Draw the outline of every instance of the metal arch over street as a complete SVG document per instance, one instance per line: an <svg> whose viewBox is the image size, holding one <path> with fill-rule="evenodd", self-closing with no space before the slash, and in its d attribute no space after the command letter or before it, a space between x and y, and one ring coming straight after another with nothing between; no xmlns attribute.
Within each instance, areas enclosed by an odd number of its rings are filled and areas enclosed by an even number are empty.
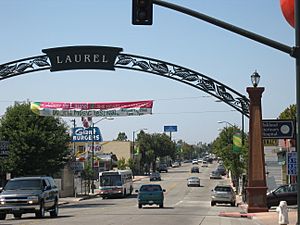
<svg viewBox="0 0 300 225"><path fill-rule="evenodd" d="M75 69L99 69L114 70L115 68L132 70L150 73L175 80L187 84L207 93L232 107L249 118L249 99L245 96L220 82L198 72L170 63L156 59L131 54L121 53L122 49L120 48L101 46L68 46L41 50L47 54L22 59L6 63L0 65L0 80L6 79L32 72L51 69L50 71L68 70Z"/></svg>

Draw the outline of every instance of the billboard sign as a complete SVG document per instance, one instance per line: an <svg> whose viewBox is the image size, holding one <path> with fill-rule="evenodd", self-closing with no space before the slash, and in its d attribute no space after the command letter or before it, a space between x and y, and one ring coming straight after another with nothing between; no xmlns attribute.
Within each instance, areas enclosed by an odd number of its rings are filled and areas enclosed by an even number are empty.
<svg viewBox="0 0 300 225"><path fill-rule="evenodd" d="M99 128L97 127L92 127L85 129L87 128L81 127L77 127L72 129L72 142L101 142L103 141L101 133Z"/></svg>
<svg viewBox="0 0 300 225"><path fill-rule="evenodd" d="M177 126L176 125L172 125L170 126L169 124L168 126L164 126L164 132L177 132Z"/></svg>

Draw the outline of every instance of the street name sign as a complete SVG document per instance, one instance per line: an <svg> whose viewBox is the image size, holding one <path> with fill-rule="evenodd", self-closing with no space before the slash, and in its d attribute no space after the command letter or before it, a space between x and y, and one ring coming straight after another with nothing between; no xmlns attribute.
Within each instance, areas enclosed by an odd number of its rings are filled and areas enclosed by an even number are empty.
<svg viewBox="0 0 300 225"><path fill-rule="evenodd" d="M294 121L292 120L279 120L273 119L275 120L262 120L263 134L263 138L268 139L294 139L295 129Z"/></svg>

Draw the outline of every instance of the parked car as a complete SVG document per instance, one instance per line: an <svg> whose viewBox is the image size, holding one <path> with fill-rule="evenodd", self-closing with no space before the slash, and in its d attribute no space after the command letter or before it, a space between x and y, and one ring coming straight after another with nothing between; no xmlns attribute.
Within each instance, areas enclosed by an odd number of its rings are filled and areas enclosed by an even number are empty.
<svg viewBox="0 0 300 225"><path fill-rule="evenodd" d="M217 203L230 204L232 205L230 206L235 206L236 202L236 195L233 189L230 185L220 185L220 184L216 186L215 187L212 191L211 200L211 206L213 206L217 204Z"/></svg>
<svg viewBox="0 0 300 225"><path fill-rule="evenodd" d="M198 164L198 160L196 159L195 158L192 162L192 164Z"/></svg>
<svg viewBox="0 0 300 225"><path fill-rule="evenodd" d="M210 179L222 179L222 176L218 170L214 170L216 171L212 171L210 174Z"/></svg>
<svg viewBox="0 0 300 225"><path fill-rule="evenodd" d="M29 213L35 213L36 217L41 218L45 216L45 212L49 211L51 217L58 217L58 206L59 194L58 189L52 177L37 176L39 177L24 177L14 178L8 181L4 187L0 194L0 220L5 220L7 214L13 214L16 219L21 219L22 214Z"/></svg>
<svg viewBox="0 0 300 225"><path fill-rule="evenodd" d="M159 205L160 208L163 208L164 204L164 195L165 189L161 189L163 188L158 184L145 184L140 186L139 190L136 190L137 194L138 192L138 198L137 196L138 202L138 208L142 208L143 205L152 205L154 204Z"/></svg>
<svg viewBox="0 0 300 225"><path fill-rule="evenodd" d="M289 184L285 185L282 185L271 191L267 193L266 200L268 209L269 208L271 208L273 206L278 206L281 200L282 201L286 201L288 205L297 205L297 184Z"/></svg>
<svg viewBox="0 0 300 225"><path fill-rule="evenodd" d="M208 162L206 161L202 161L202 163L201 167L208 167Z"/></svg>
<svg viewBox="0 0 300 225"><path fill-rule="evenodd" d="M226 175L226 170L224 166L225 165L220 164L220 166L219 164L216 170L220 172L219 173L223 176Z"/></svg>
<svg viewBox="0 0 300 225"><path fill-rule="evenodd" d="M161 176L159 172L152 172L150 175L150 181L161 181Z"/></svg>
<svg viewBox="0 0 300 225"><path fill-rule="evenodd" d="M179 162L175 161L172 165L173 168L179 167L179 165L180 167Z"/></svg>
<svg viewBox="0 0 300 225"><path fill-rule="evenodd" d="M167 164L160 164L158 170L160 172L164 171L165 172L167 173L168 172L168 168Z"/></svg>
<svg viewBox="0 0 300 225"><path fill-rule="evenodd" d="M193 186L200 187L200 178L198 177L189 177L187 180L187 185L188 187Z"/></svg>
<svg viewBox="0 0 300 225"><path fill-rule="evenodd" d="M199 167L197 166L193 166L191 169L191 173L199 173Z"/></svg>

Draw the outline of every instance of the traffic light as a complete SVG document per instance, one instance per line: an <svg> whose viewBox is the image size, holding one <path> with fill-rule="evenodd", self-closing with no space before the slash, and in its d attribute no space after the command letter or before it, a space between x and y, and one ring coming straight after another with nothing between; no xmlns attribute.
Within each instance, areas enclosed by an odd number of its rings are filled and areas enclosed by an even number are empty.
<svg viewBox="0 0 300 225"><path fill-rule="evenodd" d="M153 0L132 0L132 24L135 25L152 25L153 17Z"/></svg>

